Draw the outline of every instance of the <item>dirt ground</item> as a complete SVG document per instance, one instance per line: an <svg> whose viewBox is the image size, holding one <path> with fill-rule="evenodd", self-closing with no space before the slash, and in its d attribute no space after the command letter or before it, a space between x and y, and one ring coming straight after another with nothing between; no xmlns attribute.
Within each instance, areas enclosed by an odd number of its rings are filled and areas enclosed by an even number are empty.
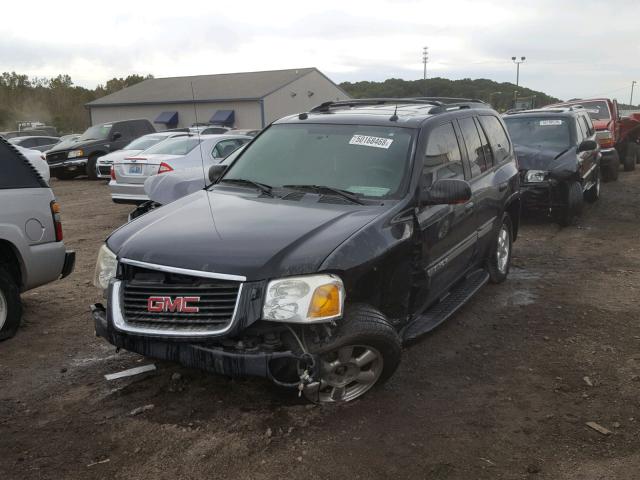
<svg viewBox="0 0 640 480"><path fill-rule="evenodd" d="M105 183L80 180L51 183L62 205L66 244L78 252L76 271L67 279L24 294L25 321L16 338L0 344L0 479L200 479L333 478L356 479L400 478L423 479L640 479L640 331L638 327L640 282L640 170L621 174L619 182L604 185L601 201L587 208L577 226L563 229L548 221L527 221L515 246L512 274L506 284L486 287L450 321L405 351L401 366L389 383L350 405L323 408L303 403L292 391L279 389L260 379L232 380L157 361L157 371L109 383L103 375L153 362L127 352L119 352L93 334L88 305L101 299L91 283L97 249L110 231L124 222L130 207L111 204ZM612 431L605 436L585 425L593 421ZM134 416L130 411L148 404L154 407Z"/></svg>

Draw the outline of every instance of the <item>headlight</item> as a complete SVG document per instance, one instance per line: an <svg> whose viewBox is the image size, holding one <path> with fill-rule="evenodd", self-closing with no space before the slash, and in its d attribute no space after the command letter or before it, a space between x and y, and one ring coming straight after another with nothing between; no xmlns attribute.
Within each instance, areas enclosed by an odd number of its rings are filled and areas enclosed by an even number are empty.
<svg viewBox="0 0 640 480"><path fill-rule="evenodd" d="M79 150L73 150L68 152L68 158L75 158L84 156L84 151L81 149L77 149Z"/></svg>
<svg viewBox="0 0 640 480"><path fill-rule="evenodd" d="M98 255L93 284L100 289L105 290L109 287L109 283L112 278L115 277L117 268L117 259L115 254L104 245L100 249Z"/></svg>
<svg viewBox="0 0 640 480"><path fill-rule="evenodd" d="M534 183L541 182L545 181L548 175L549 171L535 170L527 170L525 177L525 181L528 183Z"/></svg>
<svg viewBox="0 0 640 480"><path fill-rule="evenodd" d="M263 310L263 319L268 320L295 323L311 323L326 322L341 317L343 312L345 293L343 283L339 277L329 274L314 275L284 278L270 281L267 288L267 292Z"/></svg>

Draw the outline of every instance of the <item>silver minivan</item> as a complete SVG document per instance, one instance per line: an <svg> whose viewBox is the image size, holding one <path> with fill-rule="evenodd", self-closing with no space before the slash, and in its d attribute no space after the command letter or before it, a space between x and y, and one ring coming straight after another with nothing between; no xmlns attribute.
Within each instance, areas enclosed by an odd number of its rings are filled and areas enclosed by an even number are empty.
<svg viewBox="0 0 640 480"><path fill-rule="evenodd" d="M60 216L60 207L48 185L32 164L15 148L4 139L0 139L0 231L0 340L8 338L15 334L20 323L22 312L20 293L67 276L73 271L76 253L65 249Z"/></svg>

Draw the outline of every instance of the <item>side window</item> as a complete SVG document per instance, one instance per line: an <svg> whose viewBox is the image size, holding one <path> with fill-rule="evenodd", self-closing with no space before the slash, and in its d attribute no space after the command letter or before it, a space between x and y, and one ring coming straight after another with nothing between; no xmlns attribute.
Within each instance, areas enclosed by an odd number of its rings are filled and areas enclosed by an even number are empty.
<svg viewBox="0 0 640 480"><path fill-rule="evenodd" d="M479 117L482 126L489 139L489 142L492 148L494 157L494 163L499 164L509 157L510 151L510 143L509 138L501 122L495 116L483 115Z"/></svg>
<svg viewBox="0 0 640 480"><path fill-rule="evenodd" d="M241 144L240 140L232 139L227 140L223 140L217 143L214 147L212 151L212 157L218 159L222 159L226 157L238 148Z"/></svg>
<svg viewBox="0 0 640 480"><path fill-rule="evenodd" d="M579 143L583 141L588 135L587 136L587 131L585 128L584 122L581 122L582 118L578 117L576 123L577 139L577 143Z"/></svg>
<svg viewBox="0 0 640 480"><path fill-rule="evenodd" d="M594 133L592 129L592 125L589 124L590 120L588 122L585 116L580 116L579 118L579 122L580 124L583 128L585 135L585 137L590 137Z"/></svg>
<svg viewBox="0 0 640 480"><path fill-rule="evenodd" d="M453 125L448 123L435 128L428 138L423 167L423 176L426 181L424 186L428 187L437 179L464 178L464 174L460 149Z"/></svg>
<svg viewBox="0 0 640 480"><path fill-rule="evenodd" d="M478 119L476 119L476 126L478 130L481 140L482 145L482 149L484 154L486 166L487 169L491 168L494 164L494 158L492 148L489 143L487 136L480 124Z"/></svg>
<svg viewBox="0 0 640 480"><path fill-rule="evenodd" d="M485 162L483 147L475 122L473 118L467 118L459 120L459 123L466 146L471 169L471 176L474 177L478 176L483 172L487 170L487 166Z"/></svg>
<svg viewBox="0 0 640 480"><path fill-rule="evenodd" d="M18 154L6 143L0 140L0 170L2 173L0 176L0 189L37 188L43 186L40 181L34 170L23 156Z"/></svg>

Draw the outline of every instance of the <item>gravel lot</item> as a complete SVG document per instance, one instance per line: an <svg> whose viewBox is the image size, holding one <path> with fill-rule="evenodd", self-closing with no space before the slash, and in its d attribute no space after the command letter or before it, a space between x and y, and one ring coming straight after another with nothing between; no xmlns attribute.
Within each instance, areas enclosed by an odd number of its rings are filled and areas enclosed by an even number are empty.
<svg viewBox="0 0 640 480"><path fill-rule="evenodd" d="M0 344L0 479L37 479L114 478L133 479L399 478L452 479L632 479L640 477L640 341L638 296L640 284L640 172L620 174L620 182L603 185L603 197L597 205L588 206L577 226L563 229L543 220L527 221L515 246L514 269L506 285L486 287L448 323L406 350L402 364L390 382L355 403L336 407L315 407L298 400L295 394L258 379L232 380L159 362L157 371L108 383L102 375L151 362L132 353L119 352L93 335L88 306L100 298L91 282L97 250L110 231L124 222L130 207L111 204L104 182L51 180L62 206L66 243L78 252L76 271L69 278L24 295L25 319L17 337ZM612 432L606 436L588 427L585 422L596 422ZM131 410L148 405L155 406L137 415L130 415Z"/></svg>

